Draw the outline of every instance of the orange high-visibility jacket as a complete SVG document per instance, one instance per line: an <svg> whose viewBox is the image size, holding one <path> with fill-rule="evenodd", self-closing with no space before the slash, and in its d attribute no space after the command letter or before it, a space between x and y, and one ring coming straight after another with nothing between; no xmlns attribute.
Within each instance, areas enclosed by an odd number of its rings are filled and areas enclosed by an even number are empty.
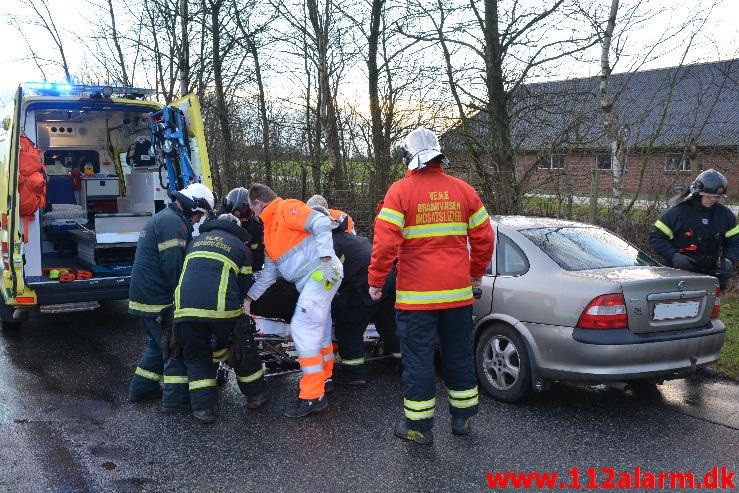
<svg viewBox="0 0 739 493"><path fill-rule="evenodd" d="M297 284L301 279L320 267L320 257L335 256L333 246L330 219L324 214L314 210L301 201L294 199L284 199L277 197L264 208L260 215L264 228L265 264L262 273L249 291L249 297L256 299L276 280L278 276ZM303 286L297 286L300 291Z"/></svg>
<svg viewBox="0 0 739 493"><path fill-rule="evenodd" d="M494 235L487 211L473 188L463 181L446 174L440 166L432 165L413 173L394 183L387 191L382 208L375 222L372 256L368 279L370 286L382 287L397 255L397 275L396 308L406 310L426 310L451 308L473 304L471 277L481 277L492 258Z"/></svg>

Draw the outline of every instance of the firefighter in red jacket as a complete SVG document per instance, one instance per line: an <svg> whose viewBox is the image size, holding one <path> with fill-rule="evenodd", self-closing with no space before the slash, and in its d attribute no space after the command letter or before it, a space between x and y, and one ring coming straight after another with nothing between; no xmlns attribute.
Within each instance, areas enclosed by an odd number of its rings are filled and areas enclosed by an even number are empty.
<svg viewBox="0 0 739 493"><path fill-rule="evenodd" d="M470 432L469 418L478 412L478 392L473 362L473 346L472 321L473 287L477 287L492 257L494 237L488 214L478 195L470 185L445 173L444 168L450 163L441 152L437 137L428 129L420 127L407 136L401 151L410 173L390 187L385 196L383 206L375 222L374 239L368 282L370 297L378 300L382 294L382 287L397 255L396 318L404 365L404 403L405 419L395 424L394 433L398 437L422 444L431 444L433 440L432 430L436 404L434 353L437 334L441 347L443 371L452 419L452 433L463 436Z"/></svg>

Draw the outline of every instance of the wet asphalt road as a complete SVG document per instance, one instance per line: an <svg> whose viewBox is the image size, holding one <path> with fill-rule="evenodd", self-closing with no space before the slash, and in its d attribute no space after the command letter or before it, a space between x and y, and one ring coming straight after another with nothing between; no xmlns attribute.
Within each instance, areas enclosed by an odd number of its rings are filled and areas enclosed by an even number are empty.
<svg viewBox="0 0 739 493"><path fill-rule="evenodd" d="M616 470L689 471L702 474L716 465L739 471L739 384L719 380L698 378L664 384L655 390L620 392L599 387L583 388L559 385L518 405L503 405L484 395L471 437L452 437L446 409L438 408L434 446L424 447L397 440L390 432L392 422L402 414L401 382L398 376L378 361L370 366L372 381L363 389L338 386L326 411L299 421L281 417L281 409L295 396L296 375L270 378L272 398L262 409L248 412L233 380L223 389L218 423L203 427L188 415L162 415L158 403L132 404L126 401L128 380L143 348L144 338L122 302L113 302L94 312L52 316L34 315L17 335L0 337L0 491L26 492L121 491L488 491L487 471L541 472L610 467ZM442 387L437 392L443 403Z"/></svg>

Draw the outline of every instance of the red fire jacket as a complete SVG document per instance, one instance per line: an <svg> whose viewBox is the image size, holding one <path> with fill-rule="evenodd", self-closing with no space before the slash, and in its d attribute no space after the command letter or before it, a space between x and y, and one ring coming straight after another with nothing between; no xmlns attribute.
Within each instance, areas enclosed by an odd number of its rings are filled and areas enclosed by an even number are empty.
<svg viewBox="0 0 739 493"><path fill-rule="evenodd" d="M411 174L393 184L387 191L382 208L375 222L373 249L368 281L370 286L382 287L397 255L398 260L397 273L396 308L406 310L425 310L451 308L473 304L471 277L481 277L492 258L494 235L488 214L475 190L467 183L446 174L441 167L433 165Z"/></svg>

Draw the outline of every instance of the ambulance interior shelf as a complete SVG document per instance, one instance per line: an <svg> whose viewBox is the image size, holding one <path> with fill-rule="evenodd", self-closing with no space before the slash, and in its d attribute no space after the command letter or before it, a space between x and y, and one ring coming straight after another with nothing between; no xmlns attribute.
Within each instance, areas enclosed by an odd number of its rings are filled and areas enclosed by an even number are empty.
<svg viewBox="0 0 739 493"><path fill-rule="evenodd" d="M96 214L94 219L95 225L95 231L85 228L80 228L70 232L77 245L77 259L85 265L90 267L94 272L107 271L112 267L124 268L132 266L139 234L150 217L151 213L137 212L127 213Z"/></svg>

